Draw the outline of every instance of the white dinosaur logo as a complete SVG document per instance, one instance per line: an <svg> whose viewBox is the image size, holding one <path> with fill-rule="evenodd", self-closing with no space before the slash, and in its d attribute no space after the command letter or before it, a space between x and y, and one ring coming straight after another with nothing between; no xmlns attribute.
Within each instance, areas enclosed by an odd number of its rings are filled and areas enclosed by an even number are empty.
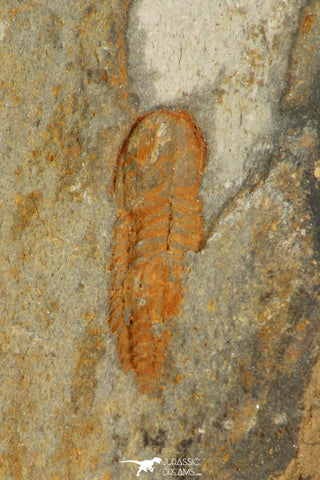
<svg viewBox="0 0 320 480"><path fill-rule="evenodd" d="M127 460L119 461L119 463L128 463L128 462L137 464L139 467L137 474L137 476L140 476L140 474L142 471L146 472L151 471L149 472L153 472L154 468L153 467L154 463L159 463L161 462L161 458L157 457L155 457L151 460L138 461L134 460Z"/></svg>

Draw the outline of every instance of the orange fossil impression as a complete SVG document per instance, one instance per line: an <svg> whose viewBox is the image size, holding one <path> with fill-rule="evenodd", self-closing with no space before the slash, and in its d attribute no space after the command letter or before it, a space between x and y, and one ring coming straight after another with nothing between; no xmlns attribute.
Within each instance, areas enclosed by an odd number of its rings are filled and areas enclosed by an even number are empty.
<svg viewBox="0 0 320 480"><path fill-rule="evenodd" d="M206 146L200 131L190 114L185 111L177 112L162 110L147 114L136 121L120 152L114 177L112 190L115 196L118 213L113 233L113 244L111 264L112 273L109 302L109 322L112 332L116 335L119 358L125 370L134 369L140 390L147 393L153 390L159 381L165 357L165 352L170 340L170 324L174 316L180 313L180 305L182 300L181 279L184 269L184 259L186 251L198 251L202 243L202 219L200 215L203 203L197 197L206 158Z"/></svg>

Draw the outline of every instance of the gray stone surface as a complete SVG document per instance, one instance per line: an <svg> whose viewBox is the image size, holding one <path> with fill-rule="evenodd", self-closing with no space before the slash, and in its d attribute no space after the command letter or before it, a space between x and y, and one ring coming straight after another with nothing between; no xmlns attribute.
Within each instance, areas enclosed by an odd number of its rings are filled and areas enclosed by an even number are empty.
<svg viewBox="0 0 320 480"><path fill-rule="evenodd" d="M319 384L311 369L317 360L319 340L319 113L318 80L319 2L297 1L175 1L119 0L63 2L59 0L27 2L23 1L1 3L0 44L0 103L1 115L0 166L1 378L0 479L103 480L131 478L138 472L135 464L119 464L119 460L162 458L151 473L141 472L141 478L163 479L165 459L200 458L193 471L213 480L276 479L316 478L318 421L310 428L310 410L317 412ZM119 148L139 114L162 107L189 109L202 129L209 148L208 162L202 184L206 237L202 252L188 255L183 285L184 297L182 317L176 320L166 362L166 381L161 392L154 396L140 394L133 372L125 373L117 357L116 342L107 325L109 264L115 209L109 190ZM309 464L300 459L309 452Z"/></svg>
<svg viewBox="0 0 320 480"><path fill-rule="evenodd" d="M192 112L204 131L209 151L206 175L203 182L203 197L206 206L205 214L212 221L228 201L255 172L263 173L276 146L280 119L277 114L279 100L285 87L292 40L298 27L300 9L303 2L299 1L282 2L274 1L255 2L248 0L223 2L208 0L164 0L155 3L148 0L136 0L131 4L127 38L129 47L128 68L134 91L138 94L142 110L148 110L162 105L176 108L182 106Z"/></svg>

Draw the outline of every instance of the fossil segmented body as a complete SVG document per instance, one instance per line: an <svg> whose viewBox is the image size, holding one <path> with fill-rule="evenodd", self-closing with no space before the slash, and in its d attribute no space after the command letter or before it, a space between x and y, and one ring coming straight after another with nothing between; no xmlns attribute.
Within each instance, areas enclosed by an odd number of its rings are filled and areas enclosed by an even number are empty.
<svg viewBox="0 0 320 480"><path fill-rule="evenodd" d="M162 110L147 114L135 123L120 152L113 182L113 187L118 213L113 233L113 246L111 264L112 273L109 302L109 322L112 332L116 335L119 358L125 370L134 369L141 391L147 393L153 389L160 377L170 336L170 321L179 313L182 299L181 278L184 268L184 259L186 251L197 251L201 247L202 235L201 200L197 198L200 182L206 159L206 147L200 131L190 114L185 111L174 112Z"/></svg>

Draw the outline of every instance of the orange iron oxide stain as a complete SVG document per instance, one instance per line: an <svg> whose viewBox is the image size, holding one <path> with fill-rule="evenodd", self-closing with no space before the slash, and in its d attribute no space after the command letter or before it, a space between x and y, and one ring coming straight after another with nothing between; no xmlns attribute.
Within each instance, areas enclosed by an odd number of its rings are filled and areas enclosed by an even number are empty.
<svg viewBox="0 0 320 480"><path fill-rule="evenodd" d="M174 317L181 313L182 290L181 279L184 269L186 252L200 250L203 241L202 202L197 196L206 158L206 146L199 128L188 111L172 111L160 110L141 117L134 124L119 153L112 186L112 192L115 198L118 212L113 232L113 244L111 260L111 279L108 320L112 332L116 335L118 354L125 371L134 370L141 392L151 393L159 383L171 334L170 329Z"/></svg>

